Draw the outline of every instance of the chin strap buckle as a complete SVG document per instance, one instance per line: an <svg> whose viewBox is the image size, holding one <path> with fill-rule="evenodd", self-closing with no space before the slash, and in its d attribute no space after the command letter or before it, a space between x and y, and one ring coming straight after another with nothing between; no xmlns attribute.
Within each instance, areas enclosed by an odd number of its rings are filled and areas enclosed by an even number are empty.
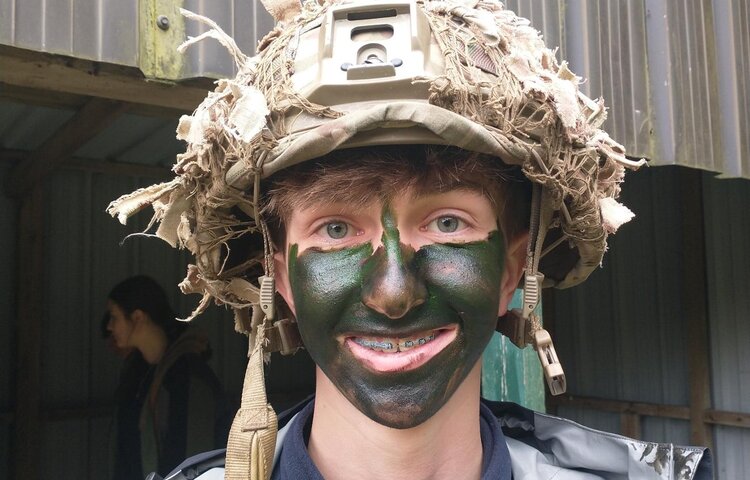
<svg viewBox="0 0 750 480"><path fill-rule="evenodd" d="M283 355L291 355L295 353L303 346L301 337L298 330L296 321L289 319L282 319L274 321L276 315L275 302L275 282L273 276L263 276L259 278L260 284L259 301L260 309L269 325L265 329L265 340L264 351L268 353L275 352L279 352Z"/></svg>
<svg viewBox="0 0 750 480"><path fill-rule="evenodd" d="M544 278L542 273L528 274L524 277L523 300L523 305L521 309L514 309L506 314L499 323L498 330L519 348L524 348L528 345L533 345L539 357L543 370L544 375L552 395L560 395L566 391L566 380L562 366L558 358L549 332L544 329L535 312L541 300L541 289Z"/></svg>
<svg viewBox="0 0 750 480"><path fill-rule="evenodd" d="M282 319L277 321L270 327L265 330L266 334L267 344L265 348L267 352L278 352L284 355L293 355L303 347L302 340L298 330L296 321L289 319Z"/></svg>
<svg viewBox="0 0 750 480"><path fill-rule="evenodd" d="M560 395L566 392L566 378L561 364L557 356L550 334L545 329L541 328L534 332L534 347L539 357L548 386L552 395Z"/></svg>

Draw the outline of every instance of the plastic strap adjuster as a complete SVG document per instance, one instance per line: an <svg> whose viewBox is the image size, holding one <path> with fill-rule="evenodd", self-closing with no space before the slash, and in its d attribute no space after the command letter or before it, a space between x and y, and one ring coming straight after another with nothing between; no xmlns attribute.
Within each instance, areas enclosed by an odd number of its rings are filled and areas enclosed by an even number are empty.
<svg viewBox="0 0 750 480"><path fill-rule="evenodd" d="M566 381L564 372L561 364L558 358L549 333L544 329L538 329L533 333L534 337L534 346L543 368L544 375L552 395L559 395L565 393L566 389Z"/></svg>

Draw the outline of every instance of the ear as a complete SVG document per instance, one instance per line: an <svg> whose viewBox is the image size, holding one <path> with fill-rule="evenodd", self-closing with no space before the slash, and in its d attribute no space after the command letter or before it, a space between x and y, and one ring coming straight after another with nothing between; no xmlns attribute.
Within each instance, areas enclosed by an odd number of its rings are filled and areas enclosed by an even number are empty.
<svg viewBox="0 0 750 480"><path fill-rule="evenodd" d="M278 251L274 253L274 268L276 284L276 290L282 297L294 315L296 316L296 311L293 298L288 274L287 255L282 252Z"/></svg>
<svg viewBox="0 0 750 480"><path fill-rule="evenodd" d="M501 282L501 292L498 316L502 316L506 314L510 302L517 287L524 270L529 236L527 231L515 238L507 245L504 270Z"/></svg>
<svg viewBox="0 0 750 480"><path fill-rule="evenodd" d="M141 325L145 323L147 319L147 314L143 310L139 309L135 309L130 315L129 317L135 326Z"/></svg>

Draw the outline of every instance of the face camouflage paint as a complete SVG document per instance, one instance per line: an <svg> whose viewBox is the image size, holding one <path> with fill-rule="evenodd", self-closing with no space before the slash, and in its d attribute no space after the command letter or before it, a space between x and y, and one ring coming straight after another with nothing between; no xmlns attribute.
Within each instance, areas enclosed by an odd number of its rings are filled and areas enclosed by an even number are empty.
<svg viewBox="0 0 750 480"><path fill-rule="evenodd" d="M504 242L498 231L492 231L486 240L463 243L428 244L416 250L402 243L393 215L386 209L382 216L382 244L375 251L370 243L333 250L312 247L299 254L297 244L290 247L288 259L288 273L301 335L314 361L350 402L375 422L395 428L409 428L420 424L435 414L447 401L476 364L495 330L504 260Z"/></svg>

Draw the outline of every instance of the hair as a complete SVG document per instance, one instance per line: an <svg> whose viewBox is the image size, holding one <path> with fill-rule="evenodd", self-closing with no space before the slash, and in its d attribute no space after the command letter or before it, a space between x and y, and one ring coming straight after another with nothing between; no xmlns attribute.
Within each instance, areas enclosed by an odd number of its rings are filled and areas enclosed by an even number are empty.
<svg viewBox="0 0 750 480"><path fill-rule="evenodd" d="M517 166L508 166L496 157L468 151L455 147L428 145L398 145L394 146L364 147L334 151L322 157L287 168L269 178L266 189L264 211L273 240L277 246L284 244L285 226L293 211L310 204L323 202L340 203L359 208L376 199L385 200L397 192L409 190L415 195L446 192L457 189L466 189L479 192L490 201L496 213L500 229L508 242L527 230L530 211L531 185Z"/></svg>
<svg viewBox="0 0 750 480"><path fill-rule="evenodd" d="M122 309L128 317L136 310L140 310L147 314L155 324L164 330L170 342L174 341L186 330L187 326L184 322L176 321L176 316L169 303L166 293L156 281L150 277L143 275L138 275L119 282L110 292L108 298Z"/></svg>

